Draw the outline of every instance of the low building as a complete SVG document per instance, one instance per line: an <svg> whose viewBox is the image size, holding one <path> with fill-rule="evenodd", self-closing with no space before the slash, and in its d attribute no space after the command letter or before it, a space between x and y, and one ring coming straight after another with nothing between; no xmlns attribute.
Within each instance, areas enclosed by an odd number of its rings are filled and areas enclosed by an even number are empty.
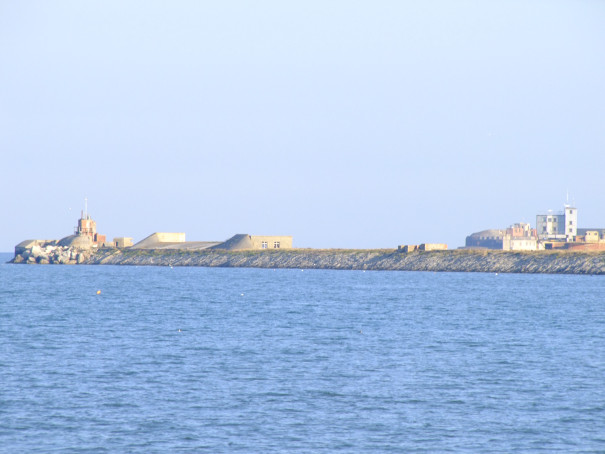
<svg viewBox="0 0 605 454"><path fill-rule="evenodd" d="M250 235L250 240L252 244L252 249L292 249L292 236L268 236Z"/></svg>
<svg viewBox="0 0 605 454"><path fill-rule="evenodd" d="M447 250L447 244L441 243L423 243L418 246L418 250L421 251L438 251Z"/></svg>
<svg viewBox="0 0 605 454"><path fill-rule="evenodd" d="M598 242L605 241L605 228L577 228L577 241L594 242Z"/></svg>
<svg viewBox="0 0 605 454"><path fill-rule="evenodd" d="M503 244L502 249L512 251L534 251L539 249L539 245L537 237L513 237L509 235L505 235L503 239Z"/></svg>
<svg viewBox="0 0 605 454"><path fill-rule="evenodd" d="M418 251L419 246L417 245L399 245L398 247L398 251L401 252L406 253Z"/></svg>
<svg viewBox="0 0 605 454"><path fill-rule="evenodd" d="M113 245L117 248L125 248L133 246L133 238L129 237L114 237L113 240Z"/></svg>

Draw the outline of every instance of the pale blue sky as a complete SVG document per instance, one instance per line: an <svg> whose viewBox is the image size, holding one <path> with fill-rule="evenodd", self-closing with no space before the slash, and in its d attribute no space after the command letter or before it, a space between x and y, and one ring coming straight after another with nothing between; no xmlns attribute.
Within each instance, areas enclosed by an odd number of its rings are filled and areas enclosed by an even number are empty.
<svg viewBox="0 0 605 454"><path fill-rule="evenodd" d="M155 231L185 231L189 240L223 240L236 233L293 235L295 247L394 247L404 243L445 242L452 248L463 245L467 233L524 221L534 225L536 212L563 207L567 190L578 205L580 227L605 227L605 2L601 0L483 0L244 2L164 1L0 1L0 208L0 251L11 251L16 243L27 238L58 238L71 234L85 199L101 233L140 239Z"/></svg>

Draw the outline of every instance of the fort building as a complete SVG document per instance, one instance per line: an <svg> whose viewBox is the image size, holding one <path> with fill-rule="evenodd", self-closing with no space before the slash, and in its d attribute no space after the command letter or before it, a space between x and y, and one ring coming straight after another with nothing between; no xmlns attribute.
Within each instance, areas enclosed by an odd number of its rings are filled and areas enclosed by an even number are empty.
<svg viewBox="0 0 605 454"><path fill-rule="evenodd" d="M493 249L515 251L527 251L539 249L538 238L535 229L531 229L530 225L526 223L516 223L506 229L490 229L474 233L466 237L465 246L468 248L478 248Z"/></svg>

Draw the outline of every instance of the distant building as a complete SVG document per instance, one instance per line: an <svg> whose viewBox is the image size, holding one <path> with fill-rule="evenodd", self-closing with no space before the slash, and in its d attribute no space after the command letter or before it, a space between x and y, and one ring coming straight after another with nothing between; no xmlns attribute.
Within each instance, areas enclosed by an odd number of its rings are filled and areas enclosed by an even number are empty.
<svg viewBox="0 0 605 454"><path fill-rule="evenodd" d="M488 229L482 231L473 233L466 237L465 244L466 248L474 248L497 249L503 249L503 239L506 231L499 229Z"/></svg>
<svg viewBox="0 0 605 454"><path fill-rule="evenodd" d="M248 250L281 249L292 249L293 240L293 236L274 236L260 235L238 234L223 242L213 247L216 249L235 250Z"/></svg>
<svg viewBox="0 0 605 454"><path fill-rule="evenodd" d="M543 241L560 241L573 242L577 235L578 225L578 217L577 208L573 207L569 205L565 205L563 212L554 213L550 211L546 213L536 215L536 227L538 238Z"/></svg>
<svg viewBox="0 0 605 454"><path fill-rule="evenodd" d="M447 250L447 244L441 243L423 243L418 246L418 250L423 251L434 251Z"/></svg>
<svg viewBox="0 0 605 454"><path fill-rule="evenodd" d="M250 239L252 247L252 249L292 249L292 236L268 236L250 235Z"/></svg>
<svg viewBox="0 0 605 454"><path fill-rule="evenodd" d="M423 251L438 251L447 250L447 244L441 243L423 243L419 245L398 245L398 252L408 253L412 252Z"/></svg>
<svg viewBox="0 0 605 454"><path fill-rule="evenodd" d="M398 251L406 253L418 251L418 245L399 245L398 247Z"/></svg>
<svg viewBox="0 0 605 454"><path fill-rule="evenodd" d="M535 229L531 229L530 223L518 223L507 228L503 239L502 250L518 251L537 250L538 248L538 238Z"/></svg>
<svg viewBox="0 0 605 454"><path fill-rule="evenodd" d="M99 234L97 231L96 222L92 219L87 210L87 201L85 198L85 209L81 211L81 216L78 220L77 225L74 230L74 234L59 240L57 244L61 246L78 248L83 249L87 249L97 247L113 246L113 244L107 244L106 235Z"/></svg>
<svg viewBox="0 0 605 454"><path fill-rule="evenodd" d="M577 228L577 236L578 240L584 239L585 242L594 242L605 241L605 228Z"/></svg>
<svg viewBox="0 0 605 454"><path fill-rule="evenodd" d="M474 233L466 237L465 246L468 248L479 248L503 250L515 251L530 250L538 250L538 240L535 229L531 229L530 225L526 223L517 223L506 229L490 229Z"/></svg>
<svg viewBox="0 0 605 454"><path fill-rule="evenodd" d="M117 248L124 248L133 246L133 238L129 237L114 237L113 240L113 245Z"/></svg>
<svg viewBox="0 0 605 454"><path fill-rule="evenodd" d="M292 236L260 236L244 234L239 234L232 237L225 241L220 242L216 241L185 241L185 233L178 233L156 232L132 246L133 249L169 249L192 250L214 249L231 250L292 249Z"/></svg>
<svg viewBox="0 0 605 454"><path fill-rule="evenodd" d="M106 242L106 235L102 235L98 233L96 227L96 223L90 216L86 210L81 212L81 217L78 221L78 223L74 233L76 236L83 237L88 237L92 240L93 246L105 246Z"/></svg>

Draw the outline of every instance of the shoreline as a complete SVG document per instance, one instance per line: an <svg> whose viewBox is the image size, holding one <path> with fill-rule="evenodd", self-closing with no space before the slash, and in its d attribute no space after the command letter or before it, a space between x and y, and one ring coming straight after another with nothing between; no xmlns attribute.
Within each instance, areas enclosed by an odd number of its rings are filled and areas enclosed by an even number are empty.
<svg viewBox="0 0 605 454"><path fill-rule="evenodd" d="M440 251L418 251L406 253L390 249L316 249L248 250L231 251L211 249L200 250L156 249L102 249L95 251L87 251L65 248L54 256L44 255L34 256L29 250L24 253L27 258L16 255L7 263L38 264L144 266L172 266L271 268L396 271L469 272L504 273L605 275L605 251L534 251L470 250L464 249Z"/></svg>
<svg viewBox="0 0 605 454"><path fill-rule="evenodd" d="M300 249L259 251L232 251L210 250L191 251L183 250L122 250L109 249L97 251L85 260L81 264L102 265L233 267L266 268L291 268L314 269L455 272L521 273L534 274L568 274L605 275L605 252L580 252L558 251L518 252L494 250L459 250L403 253L391 250Z"/></svg>

